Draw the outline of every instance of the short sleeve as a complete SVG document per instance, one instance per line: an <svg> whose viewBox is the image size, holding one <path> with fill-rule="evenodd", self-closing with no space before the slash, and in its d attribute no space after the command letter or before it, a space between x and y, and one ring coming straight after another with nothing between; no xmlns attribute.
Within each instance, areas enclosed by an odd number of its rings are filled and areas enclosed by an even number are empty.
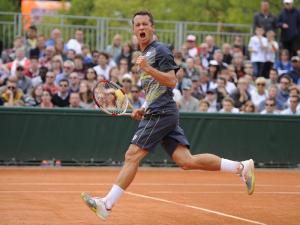
<svg viewBox="0 0 300 225"><path fill-rule="evenodd" d="M175 63L174 58L171 51L167 46L163 45L161 45L157 50L157 57L156 59L159 70L163 72L167 72L173 70L175 70L175 74L179 69L179 66Z"/></svg>

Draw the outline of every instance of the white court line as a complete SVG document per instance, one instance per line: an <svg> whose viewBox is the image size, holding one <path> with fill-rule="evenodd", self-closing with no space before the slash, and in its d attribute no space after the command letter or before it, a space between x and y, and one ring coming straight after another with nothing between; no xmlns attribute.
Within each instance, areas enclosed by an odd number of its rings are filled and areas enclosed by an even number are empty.
<svg viewBox="0 0 300 225"><path fill-rule="evenodd" d="M58 186L56 185L63 186L74 186L72 185L79 186L104 186L111 185L114 183L81 183L69 182L59 183L39 182L20 182L12 183L14 182L9 183L3 182L3 184L0 182L1 185L5 185L6 186L11 185L15 186L30 185L35 186L33 185L39 186L37 185L44 186ZM230 186L228 187L233 186L240 187L238 186L243 186L246 184L240 184L220 183L132 183L132 186ZM256 184L256 187L295 187L300 188L300 185L284 185L260 184Z"/></svg>
<svg viewBox="0 0 300 225"><path fill-rule="evenodd" d="M211 210L204 208L190 205L167 200L160 198L153 197L145 195L135 193L131 192L124 192L127 194L138 197L149 199L162 202L179 206L183 206L183 207L195 209L209 213L214 214L225 217L251 223L254 224L265 225L267 224L258 221L247 219L241 217L235 216L217 211Z"/></svg>
<svg viewBox="0 0 300 225"><path fill-rule="evenodd" d="M224 192L216 191L209 191L211 192L203 191L151 191L148 193L153 194L244 194L247 192L238 191L234 192L230 192L222 191ZM300 195L300 192L257 192L256 190L255 194L279 194L296 195Z"/></svg>

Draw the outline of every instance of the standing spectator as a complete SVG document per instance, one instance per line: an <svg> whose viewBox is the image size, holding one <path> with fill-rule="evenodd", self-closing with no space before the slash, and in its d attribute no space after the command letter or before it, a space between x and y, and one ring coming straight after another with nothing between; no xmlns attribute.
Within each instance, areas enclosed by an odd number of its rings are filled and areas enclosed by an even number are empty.
<svg viewBox="0 0 300 225"><path fill-rule="evenodd" d="M68 60L64 62L63 67L63 73L61 73L57 75L56 76L55 83L58 84L59 84L60 80L65 79L69 79L69 75L74 71L75 66L73 62L73 61Z"/></svg>
<svg viewBox="0 0 300 225"><path fill-rule="evenodd" d="M268 31L266 35L267 35L267 41L266 56L266 62L265 62L262 75L266 78L270 78L268 77L269 75L270 69L273 68L273 67L277 53L279 48L278 44L275 40L275 35L274 31Z"/></svg>
<svg viewBox="0 0 300 225"><path fill-rule="evenodd" d="M134 85L133 85L131 89L131 91L132 97L130 102L134 110L135 109L141 108L144 103L145 100L144 99L140 97L140 88L138 86Z"/></svg>
<svg viewBox="0 0 300 225"><path fill-rule="evenodd" d="M255 31L255 35L251 37L250 41L249 42L248 49L251 55L251 63L253 64L254 72L254 76L256 77L263 76L263 70L264 64L266 61L266 50L268 41L267 40L263 35L264 33L264 31L262 27L256 27Z"/></svg>
<svg viewBox="0 0 300 225"><path fill-rule="evenodd" d="M291 60L292 62L292 69L288 74L293 82L294 83L298 85L300 85L300 58L297 56L293 56Z"/></svg>
<svg viewBox="0 0 300 225"><path fill-rule="evenodd" d="M289 51L286 49L282 49L280 53L279 61L278 59L276 62L274 68L277 69L279 75L281 75L285 73L287 73L291 71L291 61L289 59Z"/></svg>
<svg viewBox="0 0 300 225"><path fill-rule="evenodd" d="M289 88L291 84L291 80L289 76L285 74L280 77L280 83L279 87L278 100L282 103L280 104L285 105L289 97Z"/></svg>
<svg viewBox="0 0 300 225"><path fill-rule="evenodd" d="M109 80L109 72L111 68L108 63L109 63L109 55L107 53L101 52L99 54L98 61L98 65L94 67L93 67L97 74L97 76L103 75L106 80Z"/></svg>
<svg viewBox="0 0 300 225"><path fill-rule="evenodd" d="M179 101L179 111L182 112L197 112L198 110L199 105L199 101L191 95L191 82L185 82L183 86L182 85L183 94L182 98Z"/></svg>
<svg viewBox="0 0 300 225"><path fill-rule="evenodd" d="M112 43L111 45L107 46L106 51L112 58L115 63L117 63L117 60L122 51L122 38L120 34L116 34L113 38Z"/></svg>
<svg viewBox="0 0 300 225"><path fill-rule="evenodd" d="M36 47L32 49L30 49L29 54L30 59L32 57L37 57L39 59L43 57L44 56L46 47L45 42L45 36L43 35L39 35L38 34L37 39Z"/></svg>
<svg viewBox="0 0 300 225"><path fill-rule="evenodd" d="M53 108L54 106L52 102L52 97L49 91L45 90L44 90L42 94L40 106L40 108Z"/></svg>
<svg viewBox="0 0 300 225"><path fill-rule="evenodd" d="M51 35L50 39L47 40L45 44L46 44L46 47L50 47L48 46L54 47L55 45L55 41L60 38L62 38L62 36L61 31L57 28L56 28L51 31Z"/></svg>
<svg viewBox="0 0 300 225"><path fill-rule="evenodd" d="M233 47L233 53L242 53L242 56L246 56L247 54L247 48L243 43L243 41L242 36L238 35L237 34L234 38Z"/></svg>
<svg viewBox="0 0 300 225"><path fill-rule="evenodd" d="M262 114L279 114L279 110L278 112L275 107L276 106L275 99L271 98L267 98L266 101L265 105L265 109L264 109L259 113Z"/></svg>
<svg viewBox="0 0 300 225"><path fill-rule="evenodd" d="M234 102L232 98L228 97L227 97L223 99L222 102L222 109L218 112L225 113L239 113L239 110L236 108L234 108Z"/></svg>
<svg viewBox="0 0 300 225"><path fill-rule="evenodd" d="M69 98L70 96L68 91L69 85L69 81L67 79L63 79L59 81L59 83L58 92L54 95L52 99L52 103L56 106L61 107L65 107L69 106Z"/></svg>
<svg viewBox="0 0 300 225"><path fill-rule="evenodd" d="M68 50L71 49L73 49L76 53L77 54L82 54L82 48L84 44L84 34L83 29L82 31L79 27L77 30L76 28L75 35L75 39L71 39L67 42L66 46Z"/></svg>
<svg viewBox="0 0 300 225"><path fill-rule="evenodd" d="M251 100L251 96L247 90L248 88L248 80L247 82L246 78L240 78L238 81L237 89L236 90L231 96L234 101L234 107L239 108L240 108L249 100Z"/></svg>
<svg viewBox="0 0 300 225"><path fill-rule="evenodd" d="M70 94L69 103L69 107L72 108L81 108L80 103L80 97L79 93L75 92L74 92Z"/></svg>
<svg viewBox="0 0 300 225"><path fill-rule="evenodd" d="M50 71L49 70L46 74L46 79L44 84L43 85L43 90L47 90L51 95L55 95L57 93L58 89L58 88L55 83L54 80L55 82L55 76L54 72Z"/></svg>
<svg viewBox="0 0 300 225"><path fill-rule="evenodd" d="M10 107L17 106L23 106L24 104L24 95L21 89L17 87L17 83L12 81L11 77L7 82L6 86L1 96L1 99L4 104L4 106Z"/></svg>
<svg viewBox="0 0 300 225"><path fill-rule="evenodd" d="M80 100L80 106L83 108L87 109L91 109L93 104L93 96L92 89L91 91L88 87L87 81L83 80L80 83L80 88L79 92Z"/></svg>
<svg viewBox="0 0 300 225"><path fill-rule="evenodd" d="M17 80L18 87L22 90L24 94L26 94L30 92L32 88L32 83L30 78L26 76L25 76L24 72L24 68L22 66L18 66L16 69L16 74L15 72L18 82Z"/></svg>
<svg viewBox="0 0 300 225"><path fill-rule="evenodd" d="M251 92L251 99L252 101L255 105L256 107L260 106L258 105L267 98L266 83L266 79L263 77L259 77L255 80L256 88L256 89Z"/></svg>
<svg viewBox="0 0 300 225"><path fill-rule="evenodd" d="M224 43L222 47L223 57L223 63L227 63L225 64L230 65L233 58L232 53L231 45L228 43Z"/></svg>
<svg viewBox="0 0 300 225"><path fill-rule="evenodd" d="M210 104L207 100L203 99L201 100L200 100L199 104L199 108L198 112L208 112L210 105Z"/></svg>
<svg viewBox="0 0 300 225"><path fill-rule="evenodd" d="M296 51L300 49L300 14L299 10L295 7L294 6L294 1L292 0L283 0L284 4L284 8L280 13L278 20L277 26L282 29L281 30L281 41L283 48L288 49L292 56L296 55Z"/></svg>
<svg viewBox="0 0 300 225"><path fill-rule="evenodd" d="M286 109L282 111L281 112L282 115L300 115L300 111L296 108L298 108L299 100L299 96L295 95L293 96L291 96L289 101L290 105L289 108Z"/></svg>
<svg viewBox="0 0 300 225"><path fill-rule="evenodd" d="M192 58L194 58L199 53L196 42L196 36L191 34L189 35L188 35L186 40L186 44L188 51L188 56Z"/></svg>
<svg viewBox="0 0 300 225"><path fill-rule="evenodd" d="M35 49L37 45L37 27L33 25L29 26L26 37L25 46L26 44L26 52L28 57L30 56L29 53L31 49Z"/></svg>
<svg viewBox="0 0 300 225"><path fill-rule="evenodd" d="M215 44L214 39L214 37L210 35L209 35L205 37L205 42L207 45L208 46L209 60L212 60L213 58L213 56L216 50L219 49Z"/></svg>
<svg viewBox="0 0 300 225"><path fill-rule="evenodd" d="M80 80L77 72L72 72L69 76L69 92L71 93L75 92L79 92Z"/></svg>
<svg viewBox="0 0 300 225"><path fill-rule="evenodd" d="M253 22L253 30L255 30L257 26L259 27L263 27L266 32L271 31L275 32L276 30L277 25L276 23L277 18L270 12L269 1L267 0L262 0L261 3L260 12L259 12L254 15Z"/></svg>

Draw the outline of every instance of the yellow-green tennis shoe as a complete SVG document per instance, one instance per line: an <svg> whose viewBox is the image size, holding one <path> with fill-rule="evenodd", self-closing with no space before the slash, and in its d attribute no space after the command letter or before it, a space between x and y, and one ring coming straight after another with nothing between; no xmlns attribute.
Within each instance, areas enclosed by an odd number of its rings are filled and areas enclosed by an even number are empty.
<svg viewBox="0 0 300 225"><path fill-rule="evenodd" d="M255 176L254 172L255 168L254 165L254 161L251 159L244 161L241 162L242 166L243 167L241 172L240 175L242 179L246 184L247 190L249 195L252 195L255 189Z"/></svg>
<svg viewBox="0 0 300 225"><path fill-rule="evenodd" d="M96 213L97 216L104 220L109 216L111 210L108 210L105 205L105 203L103 200L103 199L96 197L90 197L88 193L84 192L82 194L81 192L81 197L86 204L92 211Z"/></svg>

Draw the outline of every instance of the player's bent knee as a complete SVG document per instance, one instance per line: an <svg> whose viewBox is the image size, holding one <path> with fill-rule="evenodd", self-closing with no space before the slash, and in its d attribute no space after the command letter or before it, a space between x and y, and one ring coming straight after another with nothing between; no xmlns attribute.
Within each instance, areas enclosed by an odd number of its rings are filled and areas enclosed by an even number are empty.
<svg viewBox="0 0 300 225"><path fill-rule="evenodd" d="M125 162L128 163L137 163L143 158L145 154L142 149L141 149L137 146L133 145L132 144L126 152L125 157Z"/></svg>
<svg viewBox="0 0 300 225"><path fill-rule="evenodd" d="M191 162L187 160L179 160L181 161L176 161L176 164L184 170L188 170L193 169L193 166Z"/></svg>

